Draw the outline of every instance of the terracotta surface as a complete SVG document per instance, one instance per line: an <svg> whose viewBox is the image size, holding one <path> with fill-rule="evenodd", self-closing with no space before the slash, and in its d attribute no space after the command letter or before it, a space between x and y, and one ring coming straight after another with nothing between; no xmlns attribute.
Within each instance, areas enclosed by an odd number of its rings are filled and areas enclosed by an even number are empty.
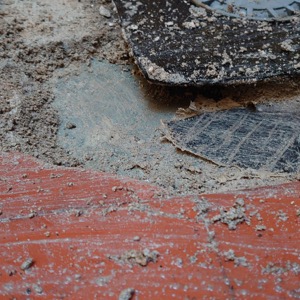
<svg viewBox="0 0 300 300"><path fill-rule="evenodd" d="M1 154L0 159L0 251L1 255L0 276L0 299L33 299L37 298L50 299L117 299L124 289L130 288L134 290L133 299L300 299L300 240L299 236L300 214L300 186L298 182L281 186L223 194L203 195L169 199L158 189L146 183L103 173L55 167L43 164L31 158L18 154ZM34 261L25 271L21 266L29 257ZM231 230L226 223L231 217L237 228ZM218 219L221 209L241 214L237 216L223 212Z"/></svg>

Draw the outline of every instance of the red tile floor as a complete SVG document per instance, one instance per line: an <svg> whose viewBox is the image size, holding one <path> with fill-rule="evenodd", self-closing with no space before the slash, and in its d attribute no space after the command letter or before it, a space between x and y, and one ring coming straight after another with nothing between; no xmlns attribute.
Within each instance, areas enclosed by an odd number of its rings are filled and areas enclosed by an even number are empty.
<svg viewBox="0 0 300 300"><path fill-rule="evenodd" d="M24 155L1 153L0 158L0 299L192 299L300 299L300 182L273 187L268 187L229 193L168 198L157 188L143 182L99 172L51 166Z"/></svg>

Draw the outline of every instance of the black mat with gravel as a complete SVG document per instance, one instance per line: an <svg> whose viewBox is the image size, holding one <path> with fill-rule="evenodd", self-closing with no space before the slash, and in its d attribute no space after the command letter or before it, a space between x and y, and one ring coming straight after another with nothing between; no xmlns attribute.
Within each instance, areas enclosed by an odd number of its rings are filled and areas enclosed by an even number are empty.
<svg viewBox="0 0 300 300"><path fill-rule="evenodd" d="M290 113L254 111L240 108L230 110L206 113L194 117L181 120L165 122L167 137L179 148L214 162L220 165L236 165L240 167L265 170L273 172L299 172L300 168L300 120L299 115Z"/></svg>
<svg viewBox="0 0 300 300"><path fill-rule="evenodd" d="M222 84L234 84L244 82L251 82L281 75L291 75L300 73L300 19L296 12L287 19L279 20L275 18L264 20L254 20L250 18L233 17L195 5L191 1L183 0L154 1L142 0L114 0L124 29L126 38L136 62L148 80L165 84L185 85Z"/></svg>

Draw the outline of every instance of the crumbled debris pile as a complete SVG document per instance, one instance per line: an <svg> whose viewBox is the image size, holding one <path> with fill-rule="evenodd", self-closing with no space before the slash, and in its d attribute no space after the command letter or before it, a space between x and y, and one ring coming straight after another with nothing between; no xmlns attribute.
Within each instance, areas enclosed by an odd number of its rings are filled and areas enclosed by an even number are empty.
<svg viewBox="0 0 300 300"><path fill-rule="evenodd" d="M235 254L234 250L230 249L227 251L223 252L223 254L225 258L226 261L233 261L236 267L237 266L241 266L248 267L249 265L247 259L244 257L237 257Z"/></svg>
<svg viewBox="0 0 300 300"><path fill-rule="evenodd" d="M245 222L249 222L248 218L246 217L244 200L242 198L238 198L235 202L234 206L227 210L225 208L221 208L220 210L220 214L217 215L212 218L212 222L220 222L228 225L228 229L231 230L235 230L237 227L237 225Z"/></svg>
<svg viewBox="0 0 300 300"><path fill-rule="evenodd" d="M135 250L131 250L126 252L120 256L107 256L111 259L121 264L125 263L129 263L131 265L136 265L136 264L144 267L148 265L151 261L152 262L156 263L159 255L160 254L156 251L150 251L149 249L145 249L141 251Z"/></svg>

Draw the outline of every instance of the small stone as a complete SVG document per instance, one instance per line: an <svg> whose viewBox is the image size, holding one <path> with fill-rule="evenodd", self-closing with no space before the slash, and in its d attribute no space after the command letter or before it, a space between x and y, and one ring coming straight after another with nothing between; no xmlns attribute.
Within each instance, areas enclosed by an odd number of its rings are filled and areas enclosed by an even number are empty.
<svg viewBox="0 0 300 300"><path fill-rule="evenodd" d="M76 128L76 124L69 122L66 124L66 129L72 129Z"/></svg>
<svg viewBox="0 0 300 300"><path fill-rule="evenodd" d="M110 10L109 10L103 6L100 6L99 11L100 15L105 16L103 17L109 18L111 17L111 13Z"/></svg>
<svg viewBox="0 0 300 300"><path fill-rule="evenodd" d="M75 276L75 280L79 280L83 277L79 274L75 274L74 278Z"/></svg>
<svg viewBox="0 0 300 300"><path fill-rule="evenodd" d="M223 184L227 182L228 180L226 176L222 175L217 178L218 183Z"/></svg>
<svg viewBox="0 0 300 300"><path fill-rule="evenodd" d="M8 273L9 276L12 276L16 274L18 272L15 270L9 270Z"/></svg>
<svg viewBox="0 0 300 300"><path fill-rule="evenodd" d="M235 203L236 205L243 206L245 205L244 200L245 199L239 198L235 201Z"/></svg>
<svg viewBox="0 0 300 300"><path fill-rule="evenodd" d="M43 292L43 288L37 284L34 284L33 287L34 291L38 294L42 294Z"/></svg>
<svg viewBox="0 0 300 300"><path fill-rule="evenodd" d="M256 225L255 230L258 231L265 231L266 230L266 226L262 225Z"/></svg>
<svg viewBox="0 0 300 300"><path fill-rule="evenodd" d="M123 190L125 188L122 186L113 186L112 189L113 192L115 192L119 190Z"/></svg>
<svg viewBox="0 0 300 300"><path fill-rule="evenodd" d="M131 288L126 288L128 289L123 290L120 294L118 298L118 300L128 300L132 299L133 296L135 292L135 290Z"/></svg>
<svg viewBox="0 0 300 300"><path fill-rule="evenodd" d="M25 260L22 264L20 268L23 270L27 270L28 269L32 266L34 262L32 258L29 258Z"/></svg>
<svg viewBox="0 0 300 300"><path fill-rule="evenodd" d="M33 212L32 212L27 216L31 219L35 217L35 213Z"/></svg>
<svg viewBox="0 0 300 300"><path fill-rule="evenodd" d="M83 211L81 210L77 210L75 213L76 218L77 217L81 217L79 216L83 215Z"/></svg>
<svg viewBox="0 0 300 300"><path fill-rule="evenodd" d="M140 241L142 239L138 236L135 236L133 239L133 241Z"/></svg>

